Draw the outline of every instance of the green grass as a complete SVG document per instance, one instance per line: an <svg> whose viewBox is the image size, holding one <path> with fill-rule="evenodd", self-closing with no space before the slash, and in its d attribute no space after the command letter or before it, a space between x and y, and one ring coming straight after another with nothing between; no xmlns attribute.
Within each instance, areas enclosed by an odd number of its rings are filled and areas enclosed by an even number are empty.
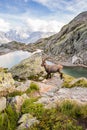
<svg viewBox="0 0 87 130"><path fill-rule="evenodd" d="M79 80L75 81L76 79L73 77L68 75L64 75L64 81L62 85L62 87L65 87L65 88L72 88L72 87L87 87L87 80L86 79L79 79ZM74 80L75 82L73 82ZM73 83L72 82L73 82Z"/></svg>
<svg viewBox="0 0 87 130"><path fill-rule="evenodd" d="M72 101L66 100L60 103L59 102L55 108L47 109L41 104L35 102L39 99L35 98L31 98L26 100L25 101L22 106L20 113L20 114L15 111L15 107L14 109L11 105L8 105L5 111L1 113L0 114L0 130L16 130L18 124L17 123L19 119L22 114L29 113L35 117L39 120L39 124L35 124L27 130L84 130L87 128L83 125L87 126L86 124L87 118L87 105L82 105ZM80 123L82 122L83 124Z"/></svg>
<svg viewBox="0 0 87 130"><path fill-rule="evenodd" d="M76 78L73 77L68 75L64 75L64 81L62 85L62 87L68 88L72 88L71 87L70 83Z"/></svg>
<svg viewBox="0 0 87 130"><path fill-rule="evenodd" d="M33 115L33 116L40 117L43 113L44 109L43 105L39 103L34 103L38 100L33 98L29 100L25 100L25 101L22 106L21 112L23 113L21 114L29 113Z"/></svg>
<svg viewBox="0 0 87 130"><path fill-rule="evenodd" d="M13 92L8 94L7 97L11 97L20 96L24 93L19 91L15 91Z"/></svg>
<svg viewBox="0 0 87 130"><path fill-rule="evenodd" d="M5 111L3 112L5 113L0 113L0 130L15 130L17 126L17 123L19 116L18 112L17 114L14 108L13 109L11 105L8 105Z"/></svg>
<svg viewBox="0 0 87 130"><path fill-rule="evenodd" d="M77 104L78 103L74 102L66 100L67 101L62 102L60 106L60 109L62 113L69 116L74 118L78 118L83 117L81 116L85 114L82 113L82 106Z"/></svg>
<svg viewBox="0 0 87 130"><path fill-rule="evenodd" d="M83 121L83 120L87 118L87 105L81 105L81 106L79 105L75 102L69 101L65 101L59 104L58 104L56 108L46 109L45 110L41 104L37 104L33 102L35 101L30 100L30 101L28 100L23 104L22 109L22 113L31 113L32 115L37 117L37 119L41 122L38 124L36 124L32 126L32 127L28 129L31 130L84 130L84 129L81 125L83 124L79 124L79 119Z"/></svg>
<svg viewBox="0 0 87 130"><path fill-rule="evenodd" d="M28 94L32 92L39 91L39 87L35 82L31 82L30 86L26 91L27 95Z"/></svg>
<svg viewBox="0 0 87 130"><path fill-rule="evenodd" d="M76 87L74 86L81 87L87 87L87 80L83 79L81 79L76 82L72 84L71 83L71 87Z"/></svg>
<svg viewBox="0 0 87 130"><path fill-rule="evenodd" d="M43 112L43 114L41 118L39 119L40 121L40 123L31 127L32 128L28 130L82 130L84 129L80 126L76 124L78 124L76 120L72 118L71 118L64 114L58 111L60 110L56 109L48 109L50 110L45 110L45 112Z"/></svg>

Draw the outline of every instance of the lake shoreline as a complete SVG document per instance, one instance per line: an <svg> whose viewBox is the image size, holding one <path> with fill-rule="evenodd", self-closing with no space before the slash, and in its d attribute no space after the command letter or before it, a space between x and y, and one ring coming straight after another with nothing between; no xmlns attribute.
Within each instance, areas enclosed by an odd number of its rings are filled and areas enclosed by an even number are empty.
<svg viewBox="0 0 87 130"><path fill-rule="evenodd" d="M58 62L60 63L56 62L56 64L60 64L64 66L65 67L80 67L87 68L87 66L83 64L73 64L69 62ZM0 50L0 56L13 52L17 51L21 51L19 50L15 50L17 49L11 50L9 49L8 51L6 47L6 50L4 47L4 50ZM26 51L28 52L31 53L31 51ZM53 60L52 61L54 64L55 62ZM27 50L21 50L23 51L27 52L25 51ZM48 60L50 61L52 60L50 60ZM33 53L34 53L34 52L33 51Z"/></svg>
<svg viewBox="0 0 87 130"><path fill-rule="evenodd" d="M80 67L87 68L87 66L83 64L75 64L69 63L65 62L67 63L60 63L65 67Z"/></svg>

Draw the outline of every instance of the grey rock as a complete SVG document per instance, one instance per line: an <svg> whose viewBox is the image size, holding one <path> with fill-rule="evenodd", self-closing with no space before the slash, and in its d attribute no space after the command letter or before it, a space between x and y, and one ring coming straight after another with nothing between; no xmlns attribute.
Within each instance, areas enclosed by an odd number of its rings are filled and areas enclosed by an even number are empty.
<svg viewBox="0 0 87 130"><path fill-rule="evenodd" d="M73 63L76 64L79 62L82 64L83 64L87 65L87 11L85 12L84 12L80 14L76 17L68 24L63 27L62 28L59 33L56 34L52 36L41 40L33 44L32 43L32 47L36 48L40 48L44 50L45 53L47 53L47 55L51 55L51 58L52 56L55 61L55 59L62 62L67 62L67 61L72 63L72 59L74 55L78 57L78 60L75 60L77 61Z"/></svg>
<svg viewBox="0 0 87 130"><path fill-rule="evenodd" d="M26 94L24 94L20 96L16 96L12 98L10 104L14 106L15 106L17 112L19 112L21 108L22 105L26 99L30 99L29 98Z"/></svg>
<svg viewBox="0 0 87 130"><path fill-rule="evenodd" d="M10 69L11 72L14 78L17 78L15 77L22 79L28 79L39 80L40 77L44 77L46 74L43 67L41 67L42 57L42 53L38 53L36 54L35 54L28 58L24 60L17 65L16 65Z"/></svg>
<svg viewBox="0 0 87 130"><path fill-rule="evenodd" d="M36 123L38 124L40 122L35 118L37 117L34 117L28 113L29 114L25 113L27 114L23 114L21 118L19 119L18 123L19 125L17 129L15 130L20 130L29 129L30 127L31 126Z"/></svg>
<svg viewBox="0 0 87 130"><path fill-rule="evenodd" d="M8 94L9 93L13 92L15 89L14 81L12 77L11 73L5 73L3 70L3 68L1 72L0 70L0 96L4 96Z"/></svg>
<svg viewBox="0 0 87 130"><path fill-rule="evenodd" d="M16 82L17 88L16 86L15 91L25 92L30 86L31 81L29 80L24 81L26 82Z"/></svg>
<svg viewBox="0 0 87 130"><path fill-rule="evenodd" d="M2 112L6 107L6 98L5 97L1 97L0 100L0 112Z"/></svg>

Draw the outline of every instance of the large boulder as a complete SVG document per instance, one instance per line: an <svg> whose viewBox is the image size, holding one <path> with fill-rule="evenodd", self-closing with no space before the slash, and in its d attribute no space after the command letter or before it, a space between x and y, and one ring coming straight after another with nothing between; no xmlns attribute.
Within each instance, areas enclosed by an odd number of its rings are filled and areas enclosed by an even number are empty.
<svg viewBox="0 0 87 130"><path fill-rule="evenodd" d="M14 78L19 79L17 78L22 79L29 79L38 80L42 80L43 78L41 77L44 77L46 73L45 72L43 67L41 67L42 58L42 54L40 53L36 53L38 54L34 54L30 57L24 60L10 69L11 72Z"/></svg>
<svg viewBox="0 0 87 130"><path fill-rule="evenodd" d="M4 70L0 68L0 96L4 96L8 94L9 93L13 92L15 90L14 79L12 77L11 73L4 72Z"/></svg>

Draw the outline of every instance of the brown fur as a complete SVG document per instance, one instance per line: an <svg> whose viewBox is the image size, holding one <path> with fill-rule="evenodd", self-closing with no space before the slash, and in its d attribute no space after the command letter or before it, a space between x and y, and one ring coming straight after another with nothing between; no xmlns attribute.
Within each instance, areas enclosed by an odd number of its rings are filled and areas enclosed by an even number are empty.
<svg viewBox="0 0 87 130"><path fill-rule="evenodd" d="M57 64L53 65L48 65L46 62L46 60L48 58L42 59L42 64L40 65L44 67L46 72L47 72L47 79L50 78L51 78L51 73L56 73L57 71L60 75L61 80L63 77L63 75L61 71L63 68L63 66L61 65L55 65Z"/></svg>

